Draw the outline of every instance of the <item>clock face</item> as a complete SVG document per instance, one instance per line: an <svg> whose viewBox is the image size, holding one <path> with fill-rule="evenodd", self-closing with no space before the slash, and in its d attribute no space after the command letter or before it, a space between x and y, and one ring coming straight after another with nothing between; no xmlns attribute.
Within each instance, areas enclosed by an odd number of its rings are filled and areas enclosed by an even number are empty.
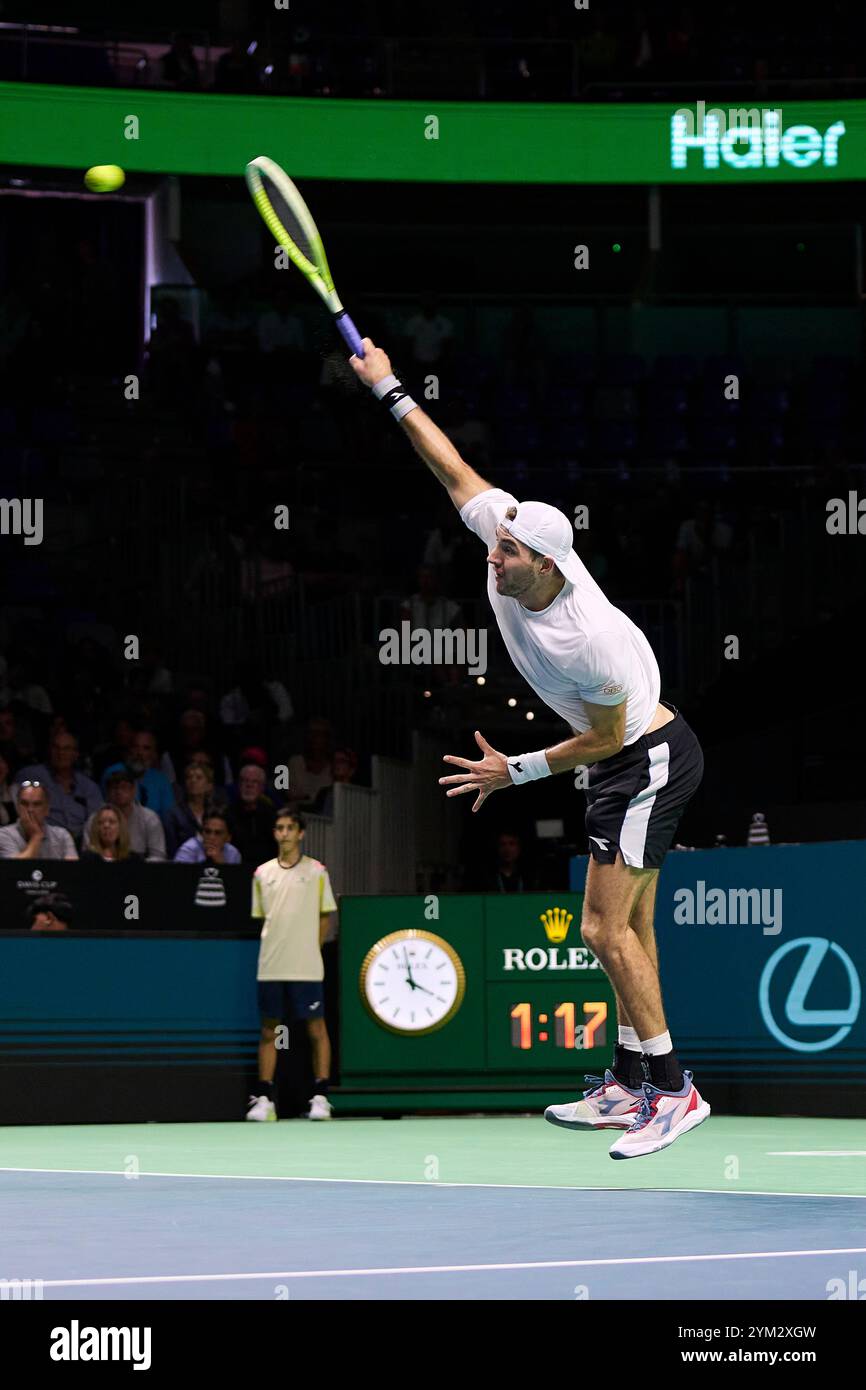
<svg viewBox="0 0 866 1390"><path fill-rule="evenodd" d="M379 941L371 948L362 964L359 983L363 1001L377 1022L387 1030L406 1035L421 1035L442 1027L454 1016L462 1002L465 989L465 972L461 961L455 950L441 937L420 929L408 929L390 934Z"/></svg>

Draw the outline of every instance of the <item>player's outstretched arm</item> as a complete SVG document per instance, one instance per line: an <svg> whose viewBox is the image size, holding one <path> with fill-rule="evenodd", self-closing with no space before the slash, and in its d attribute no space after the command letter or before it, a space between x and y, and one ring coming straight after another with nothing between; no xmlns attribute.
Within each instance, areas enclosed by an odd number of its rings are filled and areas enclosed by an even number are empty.
<svg viewBox="0 0 866 1390"><path fill-rule="evenodd" d="M388 404L416 451L433 474L446 489L458 510L477 494L490 489L492 485L477 474L465 461L445 434L423 410L405 392L393 373L390 361L385 352L364 338L365 357L361 359L353 355L349 360L358 378Z"/></svg>

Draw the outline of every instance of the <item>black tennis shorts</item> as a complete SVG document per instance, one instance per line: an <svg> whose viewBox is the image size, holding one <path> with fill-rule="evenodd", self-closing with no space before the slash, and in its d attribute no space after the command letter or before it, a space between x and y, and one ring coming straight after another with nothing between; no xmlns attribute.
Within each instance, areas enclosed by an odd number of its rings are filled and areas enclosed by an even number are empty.
<svg viewBox="0 0 866 1390"><path fill-rule="evenodd" d="M637 868L659 868L671 844L683 812L701 782L704 764L703 754L696 736L674 705L661 701L676 717L652 734L645 735L612 757L589 766L585 826L593 858L600 863L613 863L619 850L626 865Z"/></svg>

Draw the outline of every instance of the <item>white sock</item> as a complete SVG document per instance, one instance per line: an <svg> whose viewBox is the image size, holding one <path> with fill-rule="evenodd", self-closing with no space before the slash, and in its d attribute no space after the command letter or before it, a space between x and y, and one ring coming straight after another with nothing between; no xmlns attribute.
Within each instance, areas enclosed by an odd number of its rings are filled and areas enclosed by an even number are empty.
<svg viewBox="0 0 866 1390"><path fill-rule="evenodd" d="M640 1049L646 1055L663 1055L673 1050L672 1042L670 1033L668 1031L660 1035L640 1042Z"/></svg>
<svg viewBox="0 0 866 1390"><path fill-rule="evenodd" d="M630 1027L618 1026L618 1042L625 1050L638 1053L641 1053L641 1045L636 1030Z"/></svg>

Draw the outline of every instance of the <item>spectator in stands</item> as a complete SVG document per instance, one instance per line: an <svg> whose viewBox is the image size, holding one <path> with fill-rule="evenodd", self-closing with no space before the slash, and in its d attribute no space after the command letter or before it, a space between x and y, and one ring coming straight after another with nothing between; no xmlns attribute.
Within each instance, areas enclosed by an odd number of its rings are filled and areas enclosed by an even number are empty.
<svg viewBox="0 0 866 1390"><path fill-rule="evenodd" d="M170 750L164 753L160 763L161 769L173 784L177 787L180 769L185 769L194 755L202 752L206 753L214 774L214 779L225 785L233 780L233 776L230 763L211 734L207 715L201 709L186 709L180 716L178 723L178 734Z"/></svg>
<svg viewBox="0 0 866 1390"><path fill-rule="evenodd" d="M9 744L0 744L0 826L9 825L15 818L15 803L14 788L11 780L18 761L14 748Z"/></svg>
<svg viewBox="0 0 866 1390"><path fill-rule="evenodd" d="M589 82L607 77L611 72L616 62L618 53L618 41L616 35L607 27L606 22L596 10L592 12L592 28L588 35L578 40L578 52L581 87Z"/></svg>
<svg viewBox="0 0 866 1390"><path fill-rule="evenodd" d="M65 931L71 926L75 911L71 902L63 893L53 892L41 895L30 902L27 911L31 931Z"/></svg>
<svg viewBox="0 0 866 1390"><path fill-rule="evenodd" d="M491 433L489 425L479 417L475 409L467 410L457 399L444 402L441 412L442 428L458 449L464 459L476 468L486 468L490 462L491 448Z"/></svg>
<svg viewBox="0 0 866 1390"><path fill-rule="evenodd" d="M752 815L747 837L747 846L770 845L769 830L764 813L757 812Z"/></svg>
<svg viewBox="0 0 866 1390"><path fill-rule="evenodd" d="M423 628L429 631L437 628L442 629L451 627L460 620L461 612L459 605L441 594L440 573L430 565L420 565L417 570L418 589L402 603L400 617L410 621L412 628Z"/></svg>
<svg viewBox="0 0 866 1390"><path fill-rule="evenodd" d="M332 817L334 812L334 783L349 783L353 781L358 767L358 756L352 748L340 747L335 750L333 760L333 783L319 792L312 806L312 813Z"/></svg>
<svg viewBox="0 0 866 1390"><path fill-rule="evenodd" d="M504 830L497 836L495 864L485 867L478 887L479 891L507 893L517 893L529 891L534 885L529 873L524 866L521 837L513 830Z"/></svg>
<svg viewBox="0 0 866 1390"><path fill-rule="evenodd" d="M225 728L244 731L247 736L263 736L275 721L282 724L292 720L294 711L290 695L282 681L264 679L258 661L239 663L235 672L233 685L222 697L219 704L220 722Z"/></svg>
<svg viewBox="0 0 866 1390"><path fill-rule="evenodd" d="M442 365L447 361L453 341L454 331L453 322L439 311L437 300L430 295L423 302L419 311L406 321L403 332L414 363L420 368L429 368Z"/></svg>
<svg viewBox="0 0 866 1390"><path fill-rule="evenodd" d="M20 781L38 782L47 791L50 801L49 824L64 827L78 843L86 820L102 803L103 799L98 785L75 768L79 755L78 738L60 728L54 735L49 746L49 762L31 765L21 769L19 776Z"/></svg>
<svg viewBox="0 0 866 1390"><path fill-rule="evenodd" d="M696 505L694 515L681 523L677 536L673 563L676 589L681 588L687 578L708 578L711 572L711 564L714 557L721 558L730 550L733 537L733 529L726 521L714 515L713 507L709 499L700 499Z"/></svg>
<svg viewBox="0 0 866 1390"><path fill-rule="evenodd" d="M78 860L78 855L72 836L62 827L47 824L50 803L46 789L29 781L19 783L16 802L18 817L14 824L0 828L0 858L22 860Z"/></svg>
<svg viewBox="0 0 866 1390"><path fill-rule="evenodd" d="M303 752L294 754L289 758L289 787L286 793L287 800L296 807L309 808L319 792L333 783L333 765L334 733L329 720L319 716L308 721Z"/></svg>
<svg viewBox="0 0 866 1390"><path fill-rule="evenodd" d="M21 715L10 703L0 709L0 742L9 745L15 750L19 762L27 761L33 754L35 743L32 729L26 717Z"/></svg>
<svg viewBox="0 0 866 1390"><path fill-rule="evenodd" d="M214 81L214 90L221 92L250 93L257 91L259 84L258 69L246 40L241 37L234 41L229 50L221 55L217 62Z"/></svg>
<svg viewBox="0 0 866 1390"><path fill-rule="evenodd" d="M125 765L131 752L131 747L135 732L135 726L132 718L127 714L122 714L116 719L110 742L99 744L94 750L92 759L94 775L102 782L106 767L118 764Z"/></svg>
<svg viewBox="0 0 866 1390"><path fill-rule="evenodd" d="M201 835L205 814L211 807L214 789L214 776L212 767L202 762L188 762L183 772L183 791L178 795L178 799L165 818L166 843L169 855L173 856L181 845L191 838Z"/></svg>
<svg viewBox="0 0 866 1390"><path fill-rule="evenodd" d="M159 815L136 802L136 777L128 768L122 768L110 774L106 783L106 798L108 805L118 811L124 820L131 854L152 862L164 862L166 858L165 832ZM82 843L89 843L94 820L92 815L85 824Z"/></svg>
<svg viewBox="0 0 866 1390"><path fill-rule="evenodd" d="M161 55L161 71L163 84L179 90L187 90L199 88L201 84L199 65L194 50L192 36L187 33L176 33L171 48Z"/></svg>
<svg viewBox="0 0 866 1390"><path fill-rule="evenodd" d="M303 358L306 342L303 322L295 310L295 301L289 288L287 279L278 277L276 290L268 307L257 317L257 336L258 348L263 358L264 375L268 381L296 381L299 369L304 372L307 363Z"/></svg>
<svg viewBox="0 0 866 1390"><path fill-rule="evenodd" d="M8 676L10 691L10 703L18 702L39 714L49 717L53 712L53 705L46 687L36 679L37 672L35 668L37 659L29 651L25 651L10 665Z"/></svg>
<svg viewBox="0 0 866 1390"><path fill-rule="evenodd" d="M223 784L217 781L213 758L207 750L203 749L191 754L186 765L197 765L203 767L209 772L214 784L210 799L211 804L215 809L226 810L228 805L230 797L228 788Z"/></svg>
<svg viewBox="0 0 866 1390"><path fill-rule="evenodd" d="M143 727L136 730L131 745L127 766L136 775L136 798L143 805L157 814L163 822L175 800L171 784L168 779L157 767L159 752L155 733L151 728ZM104 784L112 772L122 769L123 765L119 763L108 767L103 775Z"/></svg>
<svg viewBox="0 0 866 1390"><path fill-rule="evenodd" d="M267 777L263 768L256 763L247 763L241 766L237 784L237 799L231 808L229 817L232 833L232 841L239 851L244 862L259 865L267 859L273 847L273 829L275 804L266 794Z"/></svg>
<svg viewBox="0 0 866 1390"><path fill-rule="evenodd" d="M110 804L106 804L91 818L89 836L83 848L81 857L83 861L120 862L143 857L131 850L127 822L123 813Z"/></svg>
<svg viewBox="0 0 866 1390"><path fill-rule="evenodd" d="M205 816L200 837L191 837L177 851L174 856L175 862L198 863L208 861L214 864L237 864L241 862L240 852L231 844L231 829L226 814L216 811L211 811Z"/></svg>

